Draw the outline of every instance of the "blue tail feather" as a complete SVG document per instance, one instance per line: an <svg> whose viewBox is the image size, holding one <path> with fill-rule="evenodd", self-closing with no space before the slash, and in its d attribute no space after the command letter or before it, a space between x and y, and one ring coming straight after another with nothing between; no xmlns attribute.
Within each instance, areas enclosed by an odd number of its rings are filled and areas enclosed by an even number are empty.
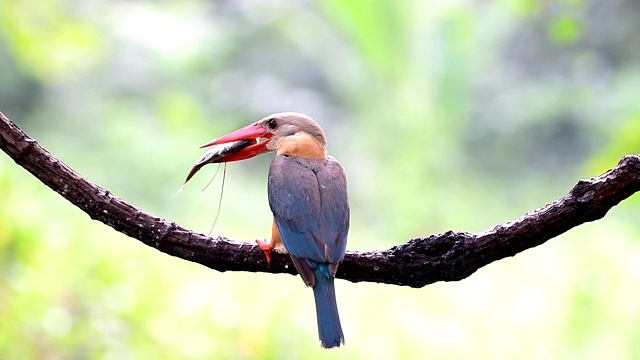
<svg viewBox="0 0 640 360"><path fill-rule="evenodd" d="M316 306L318 329L320 341L323 348L327 348L338 347L344 343L344 337L340 322L337 306L334 283L334 277L330 275L328 268L328 264L319 264L314 270L315 280L315 284L313 288Z"/></svg>

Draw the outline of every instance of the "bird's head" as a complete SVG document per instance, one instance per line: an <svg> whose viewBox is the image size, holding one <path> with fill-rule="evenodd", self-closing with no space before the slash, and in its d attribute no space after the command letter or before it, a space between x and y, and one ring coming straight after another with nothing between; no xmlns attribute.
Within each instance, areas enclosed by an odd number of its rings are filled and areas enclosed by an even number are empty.
<svg viewBox="0 0 640 360"><path fill-rule="evenodd" d="M308 157L326 157L326 139L323 131L315 121L304 114L292 112L285 112L269 115L254 123L230 133L201 146L201 148L242 140L250 141L251 145L225 157L220 162L227 162L247 159L271 151L281 153L297 155L309 154Z"/></svg>

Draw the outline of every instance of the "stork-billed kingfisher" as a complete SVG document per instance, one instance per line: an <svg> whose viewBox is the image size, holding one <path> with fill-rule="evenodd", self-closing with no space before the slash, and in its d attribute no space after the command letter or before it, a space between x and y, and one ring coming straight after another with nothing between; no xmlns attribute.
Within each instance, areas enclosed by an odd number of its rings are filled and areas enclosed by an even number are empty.
<svg viewBox="0 0 640 360"><path fill-rule="evenodd" d="M269 252L274 249L279 252L287 252L306 285L313 288L315 300L319 337L323 348L339 347L345 341L339 318L335 294L334 279L340 262L344 259L350 215L345 174L337 160L327 154L325 134L316 122L304 114L287 112L274 114L204 145L204 147L248 139L253 144L225 157L222 161L227 162L247 159L274 150L276 155L269 168L268 183L268 200L274 218L271 241L256 240L270 262Z"/></svg>

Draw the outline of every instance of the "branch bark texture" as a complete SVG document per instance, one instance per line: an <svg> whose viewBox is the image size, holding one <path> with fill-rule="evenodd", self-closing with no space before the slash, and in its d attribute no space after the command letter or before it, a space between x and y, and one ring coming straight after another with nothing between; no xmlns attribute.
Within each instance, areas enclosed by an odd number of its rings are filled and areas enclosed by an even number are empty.
<svg viewBox="0 0 640 360"><path fill-rule="evenodd" d="M529 212L517 219L478 233L456 232L451 231L423 238L414 238L403 244L381 251L365 252L349 251L336 277L355 282L367 281L416 287L420 287L439 281L457 281L467 277L485 265L536 246L583 223L600 219L613 207L640 190L640 156L627 154L614 168L599 176L579 181L567 195L538 209ZM255 244L231 240L223 237L211 238L184 228L171 221L154 216L137 208L81 176L38 144L0 111L0 148L10 157L46 185L93 218L164 253L201 264L218 271L245 271L296 274L288 255L273 253L271 265L267 267L263 254Z"/></svg>

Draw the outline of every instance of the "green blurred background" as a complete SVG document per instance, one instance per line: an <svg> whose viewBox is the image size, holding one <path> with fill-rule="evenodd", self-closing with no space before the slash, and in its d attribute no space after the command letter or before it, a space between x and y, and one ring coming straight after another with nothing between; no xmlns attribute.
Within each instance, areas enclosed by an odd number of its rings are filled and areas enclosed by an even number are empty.
<svg viewBox="0 0 640 360"><path fill-rule="evenodd" d="M619 0L375 1L358 0L298 1L125 1L3 0L0 9L0 109L52 153L94 182L144 210L207 234L216 212L221 178L202 193L216 166L204 169L179 197L171 197L201 151L197 146L276 111L300 111L314 117L327 132L330 153L340 160L347 172L352 210L349 250L384 249L412 238L450 230L477 232L512 219L566 194L579 178L595 176L614 166L625 153L640 153L640 2ZM337 281L338 300L347 346L327 352L318 345L312 293L296 276L218 272L158 252L93 220L44 186L7 157L0 154L0 358L7 359L288 359L311 358L362 359L417 358L444 359L640 359L640 245L639 196L626 200L602 220L579 227L539 247L487 266L461 282L435 284L421 289ZM221 216L212 233L247 241L270 236L271 216L266 199L266 175L271 156L229 165Z"/></svg>

